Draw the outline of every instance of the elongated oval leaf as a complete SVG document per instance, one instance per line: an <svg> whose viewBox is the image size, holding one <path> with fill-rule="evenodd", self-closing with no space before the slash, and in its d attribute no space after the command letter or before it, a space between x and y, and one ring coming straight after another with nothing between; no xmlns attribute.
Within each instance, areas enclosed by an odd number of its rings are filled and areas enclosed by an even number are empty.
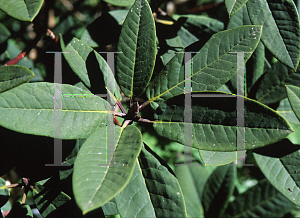
<svg viewBox="0 0 300 218"><path fill-rule="evenodd" d="M117 53L116 68L116 78L121 89L127 97L138 96L142 94L150 80L153 72L156 53L156 38L154 20L149 4L146 0L136 0L127 15L122 27L117 50L122 53Z"/></svg>
<svg viewBox="0 0 300 218"><path fill-rule="evenodd" d="M269 104L278 102L287 97L285 89L285 85L293 85L300 86L300 74L299 72L300 68L297 68L297 71L290 68L280 62L277 62L261 77L259 79L254 85L251 90L249 95L253 97L255 92L255 99L260 102L264 104Z"/></svg>
<svg viewBox="0 0 300 218"><path fill-rule="evenodd" d="M192 79L192 91L214 91L221 87L225 83L244 65L237 65L237 54L232 52L244 52L254 51L259 41L262 27L260 26L242 26L214 34L206 44L202 48L199 53L195 55L192 59L193 64L191 76L185 79ZM178 52L168 63L156 78L149 85L146 92L150 102L155 101L159 101L167 99L177 95L185 93L185 88L184 54ZM245 62L250 58L251 54L245 52L244 57Z"/></svg>
<svg viewBox="0 0 300 218"><path fill-rule="evenodd" d="M247 5L248 12L252 23L256 25L263 25L263 30L262 34L261 39L264 44L271 52L277 59L288 66L293 69L297 69L299 63L300 55L300 40L299 19L297 10L293 1L291 0L262 0L258 1L254 0L248 0Z"/></svg>
<svg viewBox="0 0 300 218"><path fill-rule="evenodd" d="M160 217L186 217L186 210L180 186L176 178L172 173L171 170L165 162L152 151L149 147L145 146L142 150L138 158L139 166L139 171L135 178L130 185L131 186L125 188L123 195L118 197L116 201L122 217L145 217ZM137 215L137 208L143 209ZM128 197L125 193L128 193L131 192ZM140 196L140 200L134 200ZM133 190L139 190L139 192L133 191ZM144 213L149 211L149 214Z"/></svg>
<svg viewBox="0 0 300 218"><path fill-rule="evenodd" d="M140 217L156 217L154 208L150 198L150 194L145 183L139 163L137 162L131 179L124 189L115 197L116 205L121 217L133 217L131 218Z"/></svg>
<svg viewBox="0 0 300 218"><path fill-rule="evenodd" d="M24 21L32 21L38 13L43 3L43 0L3 0L1 1L0 2L0 9L7 13L9 15L17 19Z"/></svg>
<svg viewBox="0 0 300 218"><path fill-rule="evenodd" d="M74 37L71 41L66 47L61 36L61 43L62 51L70 53L64 53L65 58L77 76L84 82L87 87L91 88L91 84L89 78L88 73L93 74L98 76L99 80L93 82L105 90L106 88L110 97L110 103L113 104L114 100L114 95L118 100L122 99L119 89L112 72L106 61L102 58L103 57L88 45L82 41ZM92 65L87 63L93 62L97 61L99 65ZM105 94L103 93L95 93L98 94ZM110 61L114 62L111 60L107 60ZM95 57L95 59L92 58Z"/></svg>
<svg viewBox="0 0 300 218"><path fill-rule="evenodd" d="M270 108L253 100L239 96L235 98L231 97L215 97L211 98L207 96L201 98L201 101L193 101L191 108L193 113L185 116L192 116L192 123L184 123L185 109L185 95L180 95L160 103L154 114L155 121L153 126L157 133L160 135L188 146L203 150L216 151L236 151L237 134L245 139L245 143L242 149L252 149L261 147L273 143L286 137L292 130L288 122L280 115ZM243 98L244 102L244 127L237 128L237 117L236 98ZM185 136L185 128L191 128L191 135ZM204 92L201 94L215 94L221 92ZM245 127L245 135L240 131ZM184 140L191 137L191 140Z"/></svg>
<svg viewBox="0 0 300 218"><path fill-rule="evenodd" d="M226 0L225 3L226 8L229 15L229 17L230 17L240 10L246 3L249 0Z"/></svg>
<svg viewBox="0 0 300 218"><path fill-rule="evenodd" d="M40 82L40 83L23 84L0 94L0 125L6 128L16 131L28 134L39 135L54 137L65 139L70 139L87 138L90 133L94 131L94 129L100 125L105 125L107 119L110 114L111 106L103 99L85 90L69 85ZM60 115L61 117L61 132L55 132L56 126L56 119L54 119ZM63 95L59 97L62 99L58 102L58 97L54 98L56 88ZM54 105L61 105L61 108L54 110Z"/></svg>
<svg viewBox="0 0 300 218"><path fill-rule="evenodd" d="M116 196L128 183L133 173L135 167L136 159L141 150L142 144L141 132L134 126L130 125L124 129L117 126L114 127L114 130L109 131L104 127L97 129L85 142L82 146L75 161L73 177L73 190L76 202L84 214L102 206Z"/></svg>
<svg viewBox="0 0 300 218"><path fill-rule="evenodd" d="M182 165L178 164L175 168L175 173L183 193L186 206L186 209L189 216L193 217L202 218L204 217L204 213L203 208L201 202L202 189L204 188L204 185L210 174L207 169L202 166L201 167L199 162L199 166L196 166L194 162L193 165L184 164Z"/></svg>
<svg viewBox="0 0 300 218"><path fill-rule="evenodd" d="M35 76L33 72L27 68L22 66L20 66L14 65L16 66L4 66L0 67L0 92L3 92L14 87L31 80L29 79Z"/></svg>
<svg viewBox="0 0 300 218"><path fill-rule="evenodd" d="M288 99L294 112L300 122L300 89L299 87L288 85L290 86L286 86L287 96L288 94Z"/></svg>
<svg viewBox="0 0 300 218"><path fill-rule="evenodd" d="M271 217L269 218L278 217L282 217L286 213L290 211L294 206L293 204L282 195L269 183L267 179L260 181L259 183L242 194L236 197L235 201L229 204L224 215L222 217L226 218L233 217L239 218L250 217Z"/></svg>
<svg viewBox="0 0 300 218"><path fill-rule="evenodd" d="M205 186L201 200L203 205L204 213L205 217L222 217L224 210L229 202L229 198L232 194L234 189L234 183L236 171L236 167L234 166L224 165L226 166L221 166L216 168L207 181Z"/></svg>
<svg viewBox="0 0 300 218"><path fill-rule="evenodd" d="M254 150L253 154L257 164L265 176L274 187L280 192L288 199L299 206L300 206L300 181L299 177L300 167L299 161L300 155L300 148L298 145L294 145L287 139L261 149Z"/></svg>

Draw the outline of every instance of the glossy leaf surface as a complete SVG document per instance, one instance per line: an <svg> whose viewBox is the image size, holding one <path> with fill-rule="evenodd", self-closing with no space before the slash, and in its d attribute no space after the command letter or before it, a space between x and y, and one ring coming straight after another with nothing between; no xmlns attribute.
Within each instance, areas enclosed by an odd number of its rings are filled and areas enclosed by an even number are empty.
<svg viewBox="0 0 300 218"><path fill-rule="evenodd" d="M242 157L245 153L244 151L240 151L224 152L209 151L203 150L199 150L199 154L205 165L206 166L219 166L231 163Z"/></svg>
<svg viewBox="0 0 300 218"><path fill-rule="evenodd" d="M202 192L201 192L204 187L204 185L209 176L209 172L208 171L203 169L205 167L198 165L200 166L195 166L194 162L192 166L188 166L188 164L179 166L176 166L175 171L183 193L186 207L188 215L192 217L197 217L202 218L204 217L204 213L203 208L201 202L201 198ZM201 171L201 175L200 177L200 173ZM202 185L202 189L201 188Z"/></svg>
<svg viewBox="0 0 300 218"><path fill-rule="evenodd" d="M285 85L293 85L300 86L300 78L299 67L296 71L284 65L280 62L277 62L261 77L259 79L253 87L251 93L256 92L255 97L258 101L264 104L269 104L278 102L287 97L285 89Z"/></svg>
<svg viewBox="0 0 300 218"><path fill-rule="evenodd" d="M115 198L116 204L121 217L156 217L154 208L150 198L150 194L147 188L139 163L136 163L134 171L130 181L126 186Z"/></svg>
<svg viewBox="0 0 300 218"><path fill-rule="evenodd" d="M229 198L232 194L234 189L234 183L236 171L236 167L234 166L225 165L227 166L221 166L216 168L207 181L205 186L201 200L203 205L204 213L205 217L222 217L224 210L229 202Z"/></svg>
<svg viewBox="0 0 300 218"><path fill-rule="evenodd" d="M68 53L63 53L65 58L75 73L84 83L87 87L91 88L91 85L88 73L95 74L99 78L98 81L94 81L94 83L97 83L97 86L101 86L104 88L103 93L94 93L97 94L104 94L106 88L109 95L110 95L111 103L114 102L114 95L118 100L122 100L119 89L111 69L106 62L99 53L98 53L88 45L79 39L73 38L71 42L66 46L64 44L63 39L60 40L62 49L65 52L70 52ZM98 64L90 64L90 62L98 62Z"/></svg>
<svg viewBox="0 0 300 218"><path fill-rule="evenodd" d="M43 3L43 0L2 0L4 1L0 1L0 9L7 13L9 15L17 19L24 21L32 21L38 13Z"/></svg>
<svg viewBox="0 0 300 218"><path fill-rule="evenodd" d="M193 101L192 110L192 123L184 123L184 115L185 105L184 101L185 95L179 95L164 102L160 103L154 114L155 121L153 126L157 133L160 135L188 146L203 150L214 151L236 151L237 134L241 137L245 137L245 147L242 149L252 149L261 147L275 142L286 137L292 131L290 126L286 120L280 115L270 108L255 101L244 97L244 119L245 135L241 134L241 128L237 128L237 117L236 98L243 98L239 96L235 98L229 97L214 97L213 100L209 97L202 97L200 101ZM184 128L191 128L191 136L185 136ZM186 137L191 137L190 141L185 141ZM212 92L211 94L215 94L220 92Z"/></svg>
<svg viewBox="0 0 300 218"><path fill-rule="evenodd" d="M299 172L300 166L298 161L300 156L299 151L300 148L299 145L294 145L287 139L286 139L272 145L272 149L268 148L258 149L253 152L254 157L259 167L265 176L274 187L285 196L289 200L297 205L300 205L300 183Z"/></svg>
<svg viewBox="0 0 300 218"><path fill-rule="evenodd" d="M299 63L300 53L300 42L299 19L296 7L292 0L263 0L259 1L253 0L248 0L247 5L248 12L252 23L256 25L263 25L263 29L261 39L264 44L271 52L277 59L288 66L293 69L297 69Z"/></svg>
<svg viewBox="0 0 300 218"><path fill-rule="evenodd" d="M165 162L150 149L146 146L144 147L138 159L142 172L145 182L147 188L149 193L152 204L155 211L156 217L186 217L186 209L180 186L175 176L172 171Z"/></svg>
<svg viewBox="0 0 300 218"><path fill-rule="evenodd" d="M293 110L299 121L300 121L300 89L299 87L288 85L290 86L286 86L286 89L289 101Z"/></svg>
<svg viewBox="0 0 300 218"><path fill-rule="evenodd" d="M151 78L153 71L156 53L156 38L154 21L150 7L146 0L136 0L135 2L129 11L123 24L117 48L118 52L116 62L116 79L121 89L127 97L138 96L144 91Z"/></svg>
<svg viewBox="0 0 300 218"><path fill-rule="evenodd" d="M192 75L186 79L192 79L192 87L193 91L213 91L218 89L232 77L242 66L237 69L237 54L229 52L254 51L259 41L262 27L260 26L243 26L220 32L213 35L210 39L192 59L193 64L192 71ZM184 53L177 53L163 69L157 77L152 81L147 89L147 96L151 102L154 101L161 101L172 97L184 93L185 82L184 63ZM251 54L245 53L245 62L250 58Z"/></svg>
<svg viewBox="0 0 300 218"><path fill-rule="evenodd" d="M3 92L14 87L26 82L30 80L29 79L35 76L33 72L27 68L22 66L18 66L17 65L13 66L4 66L0 67L0 92Z"/></svg>
<svg viewBox="0 0 300 218"><path fill-rule="evenodd" d="M247 0L226 0L225 3L226 8L229 15L229 17L230 17L240 10L245 4L246 4Z"/></svg>
<svg viewBox="0 0 300 218"><path fill-rule="evenodd" d="M241 217L239 218L248 217L281 217L288 212L294 207L293 203L292 203L281 194L265 179L259 182L259 183L242 194L236 197L236 198L233 202L229 204L223 217L225 218L230 217Z"/></svg>
<svg viewBox="0 0 300 218"><path fill-rule="evenodd" d="M73 191L77 203L84 214L102 206L116 196L128 183L133 173L137 157L140 152L142 145L142 140L140 131L134 126L130 125L124 129L117 126L115 126L113 131L109 131L104 127L97 129L85 142L82 146L75 161L73 177Z"/></svg>
<svg viewBox="0 0 300 218"><path fill-rule="evenodd" d="M92 95L90 92L76 87L64 84L48 83L41 82L39 83L23 84L0 94L0 125L6 128L16 131L28 134L39 135L54 137L55 131L55 116L61 115L62 124L61 125L61 137L64 139L70 139L87 138L90 133L94 131L95 128L106 123L107 116L113 116L109 114L111 107L105 100L97 96ZM57 105L62 105L62 109L54 110L54 103L55 87L62 90L61 102L58 102L58 98L55 99ZM90 97L83 97L84 94Z"/></svg>

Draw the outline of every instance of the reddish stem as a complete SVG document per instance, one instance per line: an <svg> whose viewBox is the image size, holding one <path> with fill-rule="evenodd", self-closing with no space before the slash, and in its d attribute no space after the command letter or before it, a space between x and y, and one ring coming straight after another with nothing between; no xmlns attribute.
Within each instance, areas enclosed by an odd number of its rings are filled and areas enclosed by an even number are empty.
<svg viewBox="0 0 300 218"><path fill-rule="evenodd" d="M49 29L47 29L46 36L50 37L55 43L58 43L59 41L58 37Z"/></svg>
<svg viewBox="0 0 300 218"><path fill-rule="evenodd" d="M42 35L40 32L39 34L37 34L34 40L19 54L14 58L13 59L9 61L5 64L3 66L11 65L15 65L16 64L20 61L33 49L40 39L41 39Z"/></svg>
<svg viewBox="0 0 300 218"><path fill-rule="evenodd" d="M33 41L19 54L16 57L9 61L5 64L3 66L11 65L15 65L16 64L20 61L27 55L29 54L29 53L36 45L42 37L44 35L49 37L56 43L60 42L59 41L58 37L49 29L47 29L46 33L42 33L44 32L42 31L38 33Z"/></svg>

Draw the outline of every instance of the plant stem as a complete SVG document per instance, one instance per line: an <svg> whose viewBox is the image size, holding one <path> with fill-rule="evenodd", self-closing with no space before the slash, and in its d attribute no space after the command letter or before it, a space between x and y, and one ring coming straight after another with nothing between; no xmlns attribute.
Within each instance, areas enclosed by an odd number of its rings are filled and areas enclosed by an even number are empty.
<svg viewBox="0 0 300 218"><path fill-rule="evenodd" d="M58 37L49 29L48 28L44 34L43 31L38 31L38 32L34 40L19 54L14 58L9 61L5 64L2 66L14 65L18 63L20 61L27 55L28 55L31 50L35 47L38 42L39 42L43 35L47 36L53 40L53 42L58 43L59 41Z"/></svg>
<svg viewBox="0 0 300 218"><path fill-rule="evenodd" d="M16 64L24 58L35 46L41 38L43 34L42 33L38 33L33 41L19 54L14 58L13 59L9 61L5 64L3 66L11 65L15 65Z"/></svg>

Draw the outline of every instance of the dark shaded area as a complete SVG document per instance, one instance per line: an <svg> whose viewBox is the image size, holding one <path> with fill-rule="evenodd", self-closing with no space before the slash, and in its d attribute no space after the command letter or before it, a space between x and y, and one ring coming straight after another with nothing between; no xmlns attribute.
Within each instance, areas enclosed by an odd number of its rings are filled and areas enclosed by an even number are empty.
<svg viewBox="0 0 300 218"><path fill-rule="evenodd" d="M101 17L97 18L94 22L87 26L87 30L89 33L93 41L95 41L99 46L99 47L111 44L117 42L121 31L121 27L113 17L108 13L103 13Z"/></svg>
<svg viewBox="0 0 300 218"><path fill-rule="evenodd" d="M22 177L28 178L34 181L42 180L48 178L58 172L59 167L45 166L45 164L54 164L54 139L49 137L32 135L20 133L7 129L3 127L0 127L1 137L2 140L0 158L2 163L0 166L0 175L4 175L11 169L14 167L18 170ZM62 147L63 147L62 152L63 154L62 159L63 161L66 157L72 150L75 144L75 140L63 140Z"/></svg>
<svg viewBox="0 0 300 218"><path fill-rule="evenodd" d="M28 205L23 205L19 203L21 202L15 202L12 207L11 211L9 213L6 217L7 218L29 218L32 216L28 215L27 215L29 207Z"/></svg>
<svg viewBox="0 0 300 218"><path fill-rule="evenodd" d="M94 52L90 52L87 58L86 63L87 72L88 74L91 86L90 91L95 94L106 94L107 92L105 85L104 75L100 68L100 67L95 54Z"/></svg>
<svg viewBox="0 0 300 218"><path fill-rule="evenodd" d="M300 149L300 145L296 145L292 143L291 143L289 139L286 138L282 140L273 144L261 148L255 149L253 149L253 152L258 154L270 157L278 158L282 158L283 157L299 150Z"/></svg>
<svg viewBox="0 0 300 218"><path fill-rule="evenodd" d="M237 125L236 119L237 113L236 102L236 98L242 98L244 102L245 127L254 128L267 128L289 130L285 119L269 109L268 108L249 99L238 97L198 97L202 100L192 100L192 119L193 123L212 124L216 125L235 126ZM160 106L156 109L154 119L161 119L165 121L184 122L185 95L181 94L160 103ZM199 95L206 94L219 94L215 92L203 92Z"/></svg>

